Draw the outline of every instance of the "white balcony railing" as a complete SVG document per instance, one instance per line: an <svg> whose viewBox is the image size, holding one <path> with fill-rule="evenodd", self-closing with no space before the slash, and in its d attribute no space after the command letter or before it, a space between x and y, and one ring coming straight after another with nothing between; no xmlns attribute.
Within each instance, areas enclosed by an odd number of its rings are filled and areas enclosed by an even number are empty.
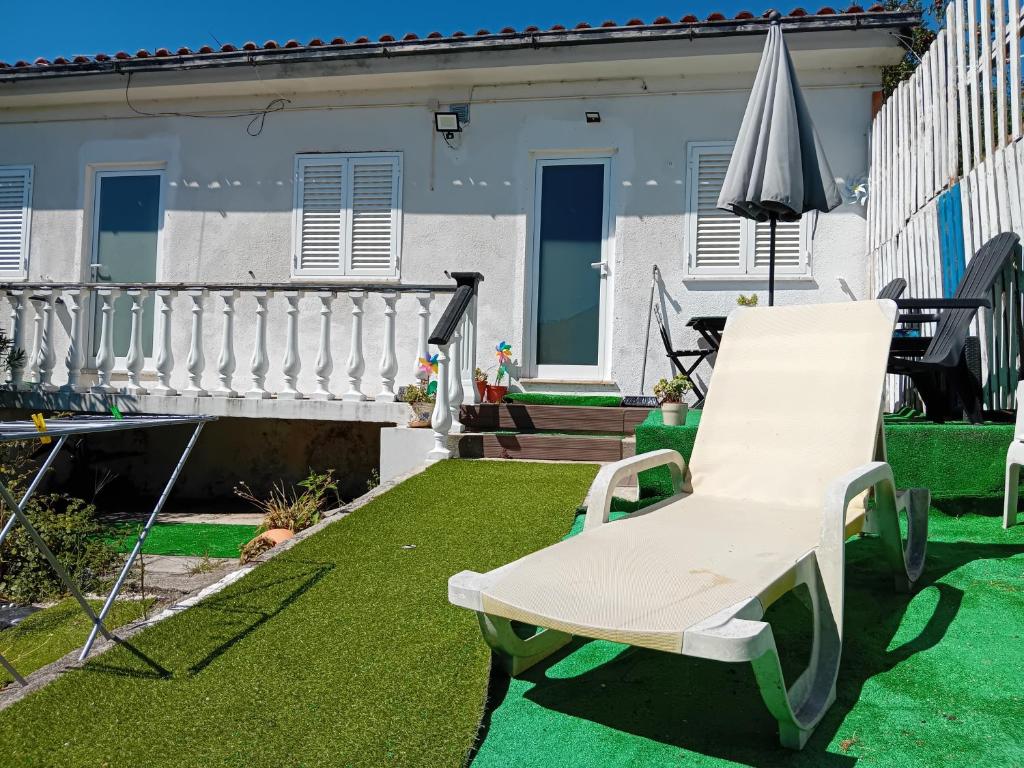
<svg viewBox="0 0 1024 768"><path fill-rule="evenodd" d="M6 330L16 347L26 351L24 364L10 374L7 391L64 395L60 402L74 405L75 395L144 398L148 411L157 412L162 403L148 398L220 398L265 401L303 400L395 403L400 383L413 383L424 376L417 359L430 356L431 316L445 294L451 297L441 318L454 327L439 336L438 396L433 421L437 436L436 458L440 458L450 430L458 430L458 406L463 402L474 402L473 371L476 364L476 288L481 276L456 272L454 284L428 285L300 286L292 284L142 284L27 282L0 284L0 293L8 303ZM366 359L369 348L380 355L376 368ZM374 323L368 324L365 317L372 307Z"/></svg>

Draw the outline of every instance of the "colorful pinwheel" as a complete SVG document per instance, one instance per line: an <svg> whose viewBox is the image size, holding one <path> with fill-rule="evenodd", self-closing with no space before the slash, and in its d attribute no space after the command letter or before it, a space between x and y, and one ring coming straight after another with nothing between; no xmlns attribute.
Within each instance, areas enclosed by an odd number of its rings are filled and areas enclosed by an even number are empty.
<svg viewBox="0 0 1024 768"><path fill-rule="evenodd" d="M501 341L496 346L496 357L500 365L504 366L511 361L511 345L505 341Z"/></svg>
<svg viewBox="0 0 1024 768"><path fill-rule="evenodd" d="M428 379L432 374L436 375L438 371L438 355L436 354L428 358L418 357L419 372L422 378Z"/></svg>

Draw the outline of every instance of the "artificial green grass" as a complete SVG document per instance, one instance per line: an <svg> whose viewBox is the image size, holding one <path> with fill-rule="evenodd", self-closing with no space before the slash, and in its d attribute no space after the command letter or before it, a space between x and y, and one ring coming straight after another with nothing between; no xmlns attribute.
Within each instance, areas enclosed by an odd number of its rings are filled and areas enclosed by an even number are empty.
<svg viewBox="0 0 1024 768"><path fill-rule="evenodd" d="M1013 437L1013 424L988 424L974 425L956 422L939 425L917 417L898 414L885 416L885 430L888 458L898 487L928 487L935 499L1002 496L1006 451ZM637 454L664 448L674 448L689 461L699 425L701 411L690 409L685 427L663 426L660 409L654 409L635 430ZM638 475L642 496L662 496L671 492L671 482L667 468L657 468Z"/></svg>
<svg viewBox="0 0 1024 768"><path fill-rule="evenodd" d="M121 767L302 766L461 766L473 743L484 705L490 658L473 613L448 604L446 580L461 569L487 571L555 541L564 534L597 469L593 465L447 461L435 465L258 568L222 592L132 638L130 646L116 648L0 713L3 766L101 766Z"/></svg>
<svg viewBox="0 0 1024 768"><path fill-rule="evenodd" d="M877 538L856 539L847 544L847 582L844 648L836 701L802 753L779 748L775 723L762 704L749 665L717 663L599 641L573 643L564 652L494 692L499 705L488 717L486 735L472 768L584 766L796 766L810 768L862 765L897 768L1024 765L1020 720L1024 705L1024 667L1019 662L1024 633L1024 525L1004 532L996 519L974 515L952 517L932 508L927 572L914 595L895 594ZM788 596L768 610L790 682L805 663L809 646L809 614L795 597Z"/></svg>
<svg viewBox="0 0 1024 768"><path fill-rule="evenodd" d="M622 397L618 395L585 395L571 394L523 392L524 393L510 393L505 396L505 401L515 403L530 405L545 405L589 407L619 407L622 402Z"/></svg>
<svg viewBox="0 0 1024 768"><path fill-rule="evenodd" d="M0 652L17 670L23 677L61 658L73 650L83 645L91 628L91 623L73 598L68 598L55 605L32 614L15 626L0 630ZM143 617L144 607L152 605L153 601L128 601L120 600L115 602L105 622L107 628L114 629ZM13 681L5 670L0 669L0 688ZM102 607L102 601L88 601L97 613Z"/></svg>
<svg viewBox="0 0 1024 768"><path fill-rule="evenodd" d="M257 526L249 525L202 523L156 523L150 530L143 545L143 554L158 555L192 556L218 558L232 558L240 556L240 547L256 535ZM111 526L105 539L120 552L128 553L134 547L141 523L118 523Z"/></svg>

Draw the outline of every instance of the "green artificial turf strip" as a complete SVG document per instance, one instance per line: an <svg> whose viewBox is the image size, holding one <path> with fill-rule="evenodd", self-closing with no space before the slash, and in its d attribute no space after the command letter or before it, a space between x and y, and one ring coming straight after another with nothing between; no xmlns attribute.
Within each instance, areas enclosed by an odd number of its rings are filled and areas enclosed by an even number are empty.
<svg viewBox="0 0 1024 768"><path fill-rule="evenodd" d="M259 527L251 525L199 523L157 523L151 528L143 545L143 554L159 555L192 556L218 558L234 558L239 556L241 546L253 538ZM141 523L116 523L104 538L119 551L127 553L134 547Z"/></svg>
<svg viewBox="0 0 1024 768"><path fill-rule="evenodd" d="M526 392L522 393L510 393L505 396L505 401L531 405L544 405L592 407L619 407L622 402L622 397L618 395L587 395Z"/></svg>
<svg viewBox="0 0 1024 768"><path fill-rule="evenodd" d="M1002 496L1006 453L1013 436L1013 424L985 424L975 425L956 422L939 425L912 414L886 415L885 426L888 460L899 488L926 487L937 499ZM690 409L685 426L667 427L662 424L660 409L654 409L643 423L635 428L637 454L664 448L674 448L689 461L699 424L701 411ZM640 473L639 480L642 496L664 496L672 491L667 467Z"/></svg>
<svg viewBox="0 0 1024 768"><path fill-rule="evenodd" d="M0 630L0 652L23 677L59 659L84 644L91 628L91 623L78 604L70 597L55 605L32 614L15 626ZM115 602L104 623L111 630L143 617L143 602L120 600ZM6 671L0 668L0 688L13 681ZM88 601L97 613L102 607L102 601ZM147 599L146 604L151 605L153 601Z"/></svg>
<svg viewBox="0 0 1024 768"><path fill-rule="evenodd" d="M449 461L436 464L260 567L222 592L132 638L130 648L119 647L0 713L3 766L103 766L188 767L235 766L423 766L460 768L474 741L485 700L490 657L473 613L447 603L447 578L464 569L487 571L562 538L597 471L595 465Z"/></svg>
<svg viewBox="0 0 1024 768"><path fill-rule="evenodd" d="M927 569L915 595L895 594L878 539L856 539L847 544L847 581L844 648L836 701L802 753L779 748L775 723L762 704L749 664L721 664L600 641L575 641L565 651L494 691L499 705L488 715L486 736L472 768L584 766L794 766L812 768L860 765L899 768L1024 765L1020 720L1024 707L1024 666L1019 662L1024 635L1024 525L1004 532L995 518L972 515L953 517L932 508ZM792 594L768 610L790 682L808 658L810 615Z"/></svg>

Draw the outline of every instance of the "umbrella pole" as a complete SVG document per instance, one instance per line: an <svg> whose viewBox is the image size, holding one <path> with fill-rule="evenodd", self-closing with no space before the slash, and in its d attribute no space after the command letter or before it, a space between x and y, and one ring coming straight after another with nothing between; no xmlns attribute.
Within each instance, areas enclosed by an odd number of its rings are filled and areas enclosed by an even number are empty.
<svg viewBox="0 0 1024 768"><path fill-rule="evenodd" d="M770 213L770 250L769 273L769 291L768 306L774 306L775 260L777 213Z"/></svg>

